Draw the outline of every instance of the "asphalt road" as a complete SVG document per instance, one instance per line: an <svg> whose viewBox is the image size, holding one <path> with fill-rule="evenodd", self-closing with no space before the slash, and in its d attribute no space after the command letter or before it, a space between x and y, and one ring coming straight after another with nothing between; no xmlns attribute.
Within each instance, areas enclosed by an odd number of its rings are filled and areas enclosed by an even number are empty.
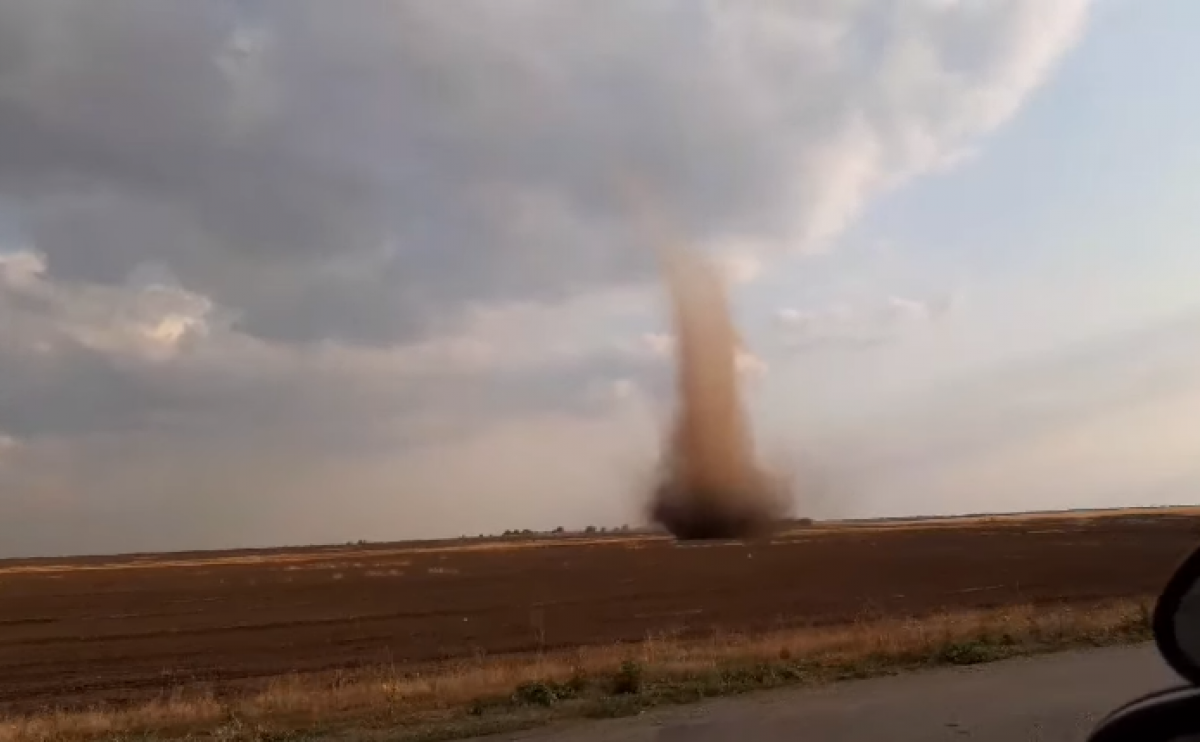
<svg viewBox="0 0 1200 742"><path fill-rule="evenodd" d="M835 685L817 689L779 691L657 712L634 718L539 730L506 737L527 742L792 742L796 740L864 742L874 740L893 742L952 740L963 742L1083 741L1097 720L1116 706L1139 695L1180 683L1149 644L1008 661L970 668L938 670Z"/></svg>

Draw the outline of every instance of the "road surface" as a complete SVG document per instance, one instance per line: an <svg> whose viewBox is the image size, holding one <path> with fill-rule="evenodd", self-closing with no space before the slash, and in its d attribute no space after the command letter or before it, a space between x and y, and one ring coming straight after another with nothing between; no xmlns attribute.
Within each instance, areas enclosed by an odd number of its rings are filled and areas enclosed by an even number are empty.
<svg viewBox="0 0 1200 742"><path fill-rule="evenodd" d="M959 742L1076 742L1084 739L1097 720L1114 707L1138 695L1181 683L1161 660L1151 644L1027 658L962 669L944 669L841 684L815 689L785 690L650 713L640 717L534 731L503 737L526 742L787 742L818 739L824 742L911 741L955 740Z"/></svg>

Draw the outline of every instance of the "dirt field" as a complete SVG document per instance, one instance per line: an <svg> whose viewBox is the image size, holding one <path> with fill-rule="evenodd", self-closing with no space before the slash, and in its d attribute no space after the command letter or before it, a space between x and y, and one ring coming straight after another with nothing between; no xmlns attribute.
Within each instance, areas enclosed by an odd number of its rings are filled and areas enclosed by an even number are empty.
<svg viewBox="0 0 1200 742"><path fill-rule="evenodd" d="M1200 542L1200 516L1121 514L1097 517L941 521L911 525L813 527L761 542L681 545L660 538L572 539L450 545L400 545L72 560L0 561L0 712L145 699L181 685L210 684L217 693L235 693L260 679L290 672L431 660L642 639L652 632L754 631L803 624L844 622L884 615L915 615L947 609L1045 601L1078 602L1155 593L1178 561Z"/></svg>

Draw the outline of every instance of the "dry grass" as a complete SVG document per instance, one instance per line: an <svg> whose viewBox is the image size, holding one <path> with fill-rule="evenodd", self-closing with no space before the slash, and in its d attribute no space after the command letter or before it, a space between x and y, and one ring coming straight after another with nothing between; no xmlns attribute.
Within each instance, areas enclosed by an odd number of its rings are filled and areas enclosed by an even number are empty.
<svg viewBox="0 0 1200 742"><path fill-rule="evenodd" d="M628 714L654 704L688 702L707 697L795 683L817 683L940 664L973 664L1017 655L1081 646L1096 646L1148 639L1149 600L1125 600L1093 606L1029 606L949 614L915 619L880 619L845 626L800 628L752 636L723 634L696 641L657 635L635 644L584 648L558 653L479 658L418 670L390 667L346 673L278 678L255 694L227 700L185 690L136 707L53 712L18 718L0 719L0 742L76 742L80 740L195 738L231 740L261 740L354 729L356 737L371 736L386 728L389 735L433 740L541 723L555 718Z"/></svg>

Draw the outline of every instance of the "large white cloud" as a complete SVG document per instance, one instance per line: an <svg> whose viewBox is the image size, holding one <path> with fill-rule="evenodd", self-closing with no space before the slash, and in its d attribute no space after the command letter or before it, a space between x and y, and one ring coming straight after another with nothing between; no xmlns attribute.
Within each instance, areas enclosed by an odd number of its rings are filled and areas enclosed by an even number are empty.
<svg viewBox="0 0 1200 742"><path fill-rule="evenodd" d="M0 209L24 243L0 247L0 433L5 441L0 482L27 491L23 522L52 524L26 530L24 550L76 549L53 529L56 497L79 497L123 523L156 497L218 512L285 509L288 522L260 532L275 540L306 535L329 515L313 482L364 494L347 522L379 523L382 509L413 529L437 532L458 523L423 494L436 484L395 463L417 442L437 442L438 470L456 470L481 457L480 436L509 453L492 484L519 482L529 504L558 487L514 474L522 453L496 438L530 424L564 468L575 462L609 486L591 461L600 429L628 439L626 407L586 391L614 383L630 398L629 378L662 384L661 366L636 338L662 328L646 282L652 269L643 236L630 228L613 183L632 172L646 182L687 235L722 258L734 281L753 281L774 252L827 250L874 196L930 170L954 165L1015 113L1081 33L1089 4L1083 0L1010 0L1006 2L645 2L297 0L192 3L185 0L20 0L0 5ZM156 532L187 546L255 537L230 532L231 518L180 518ZM145 529L116 528L89 548L138 547ZM459 512L492 496L452 477ZM511 422L526 409L541 423ZM913 314L914 306L893 303L895 315Z"/></svg>

